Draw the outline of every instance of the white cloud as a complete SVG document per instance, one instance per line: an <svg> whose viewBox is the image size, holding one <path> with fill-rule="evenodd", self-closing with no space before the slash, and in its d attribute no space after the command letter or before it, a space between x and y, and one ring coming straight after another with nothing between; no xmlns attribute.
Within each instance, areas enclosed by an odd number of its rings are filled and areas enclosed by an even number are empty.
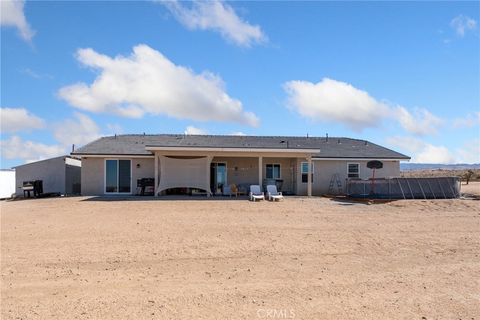
<svg viewBox="0 0 480 320"><path fill-rule="evenodd" d="M208 130L192 126L188 126L184 132L184 134L189 135L207 135L209 134ZM240 131L235 131L237 132L232 132L227 134L227 135L240 136L246 136L246 134Z"/></svg>
<svg viewBox="0 0 480 320"><path fill-rule="evenodd" d="M0 25L3 26L14 27L18 29L19 34L25 41L30 42L33 37L35 33L31 28L26 19L24 12L24 7L25 1L21 0L0 0Z"/></svg>
<svg viewBox="0 0 480 320"><path fill-rule="evenodd" d="M77 147L93 141L101 136L100 129L94 121L89 117L87 115L76 112L74 115L75 119L67 119L59 123L54 126L54 137L61 145L66 146L70 146L74 143Z"/></svg>
<svg viewBox="0 0 480 320"><path fill-rule="evenodd" d="M480 138L475 138L465 143L459 148L456 151L456 152L458 159L458 163L480 163Z"/></svg>
<svg viewBox="0 0 480 320"><path fill-rule="evenodd" d="M113 124L109 123L108 122L107 127L109 133L105 135L109 135L122 134L124 131L121 125L115 123Z"/></svg>
<svg viewBox="0 0 480 320"><path fill-rule="evenodd" d="M184 134L189 135L206 135L209 133L205 130L200 128L197 128L193 126L188 126L184 132Z"/></svg>
<svg viewBox="0 0 480 320"><path fill-rule="evenodd" d="M415 158L415 162L422 163L448 164L455 163L455 159L448 149L444 146L436 146L429 144L425 144L424 148L416 154Z"/></svg>
<svg viewBox="0 0 480 320"><path fill-rule="evenodd" d="M244 112L241 101L231 98L225 91L224 84L221 78L209 72L198 74L183 66L177 66L159 52L145 45L138 45L133 48L133 54L128 57L118 56L114 58L100 54L91 49L79 49L76 57L81 63L94 69L100 70L100 74L91 85L80 83L64 87L59 90L59 96L77 108L93 112L109 112L128 117L139 118L146 113L155 115L162 114L181 119L189 119L201 121L225 121L236 122L257 127L259 119L252 112Z"/></svg>
<svg viewBox="0 0 480 320"><path fill-rule="evenodd" d="M454 18L450 21L450 26L454 29L458 36L463 37L465 36L465 32L467 31L476 29L477 24L476 20L464 15L459 15Z"/></svg>
<svg viewBox="0 0 480 320"><path fill-rule="evenodd" d="M415 108L413 114L403 107L399 106L393 107L370 96L368 92L358 89L347 83L327 78L317 83L313 83L306 81L289 81L284 84L284 89L287 94L287 103L290 108L304 117L317 121L331 121L343 124L356 131L360 131L366 128L379 126L387 118L391 118L397 121L408 132L421 135L436 133L436 127L441 124L442 120L423 108Z"/></svg>
<svg viewBox="0 0 480 320"><path fill-rule="evenodd" d="M422 108L415 108L413 116L406 108L399 106L395 110L395 116L398 121L403 128L410 133L414 134L421 135L435 134L437 131L437 127L441 125L443 121L439 118L434 115L427 110Z"/></svg>
<svg viewBox="0 0 480 320"><path fill-rule="evenodd" d="M227 135L240 136L244 136L248 135L240 131L236 131L238 132L232 132Z"/></svg>
<svg viewBox="0 0 480 320"><path fill-rule="evenodd" d="M53 135L58 143L49 145L41 143L23 139L15 134L8 139L0 141L1 157L7 159L19 159L28 162L36 161L67 154L70 150L72 143L78 147L94 140L101 136L100 129L94 121L86 115L76 112L74 118L66 119L51 126Z"/></svg>
<svg viewBox="0 0 480 320"><path fill-rule="evenodd" d="M327 121L334 121L342 123L354 130L359 131L368 127L374 127L378 125L380 119L384 118L387 114L388 108L385 104L378 101L372 97L365 91L360 90L347 83L325 78L316 84L306 81L290 81L284 84L284 88L288 96L288 106L303 116L314 120Z"/></svg>
<svg viewBox="0 0 480 320"><path fill-rule="evenodd" d="M0 131L3 133L11 133L21 131L28 131L34 129L38 129L43 128L45 124L44 120L32 114L24 108L0 108Z"/></svg>
<svg viewBox="0 0 480 320"><path fill-rule="evenodd" d="M9 139L0 141L1 157L7 159L21 159L27 162L41 160L66 154L66 150L65 147L58 145L48 145L40 143L24 140L17 136L11 136Z"/></svg>
<svg viewBox="0 0 480 320"><path fill-rule="evenodd" d="M27 75L32 78L37 79L53 79L53 76L49 74L45 73L46 74L40 73L39 73L29 68L24 68L20 70L21 73Z"/></svg>
<svg viewBox="0 0 480 320"><path fill-rule="evenodd" d="M240 46L248 47L255 43L261 43L266 41L266 37L259 25L252 25L242 19L237 15L232 7L222 1L214 0L210 1L193 1L190 8L185 7L184 4L177 1L164 1L158 2L165 6L174 16L178 21L186 27L192 30L198 29L203 30L213 30L220 33L226 39Z"/></svg>
<svg viewBox="0 0 480 320"><path fill-rule="evenodd" d="M449 150L444 146L437 146L427 143L416 138L410 137L406 137L397 136L393 137L387 138L387 143L394 146L406 151L412 156L411 162L418 163L448 164L455 163L455 158Z"/></svg>
<svg viewBox="0 0 480 320"><path fill-rule="evenodd" d="M425 143L417 138L405 136L393 136L395 137L390 137L386 139L387 144L392 145L408 152L408 153L412 153L417 152L422 149L425 145Z"/></svg>
<svg viewBox="0 0 480 320"><path fill-rule="evenodd" d="M453 120L453 127L456 128L470 128L475 126L480 125L480 112L475 112L472 114L468 114L466 117L462 118L457 118Z"/></svg>

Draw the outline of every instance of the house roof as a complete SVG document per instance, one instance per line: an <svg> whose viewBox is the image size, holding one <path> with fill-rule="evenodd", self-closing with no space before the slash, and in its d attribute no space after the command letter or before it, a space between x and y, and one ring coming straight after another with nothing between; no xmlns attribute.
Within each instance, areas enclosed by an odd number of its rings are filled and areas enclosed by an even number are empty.
<svg viewBox="0 0 480 320"><path fill-rule="evenodd" d="M172 134L159 134L157 135L119 135L103 137L92 142L74 151L72 155L84 156L93 155L104 155L108 156L119 155L130 155L135 156L152 155L151 151L146 150L146 147L162 147L215 148L239 148L260 149L278 149L279 151L289 149L320 149L320 153L313 156L313 158L331 158L392 159L409 160L410 157L379 145L363 140L340 137L309 137L287 136L245 136L223 135L194 135Z"/></svg>
<svg viewBox="0 0 480 320"><path fill-rule="evenodd" d="M54 157L52 158L44 159L36 161L29 162L24 164L18 165L14 167L13 168L13 169L18 168L25 166L28 166L43 162L52 161L63 158L65 159L67 158L75 160L79 160L79 158L77 157L72 156L68 155L63 155L61 156Z"/></svg>

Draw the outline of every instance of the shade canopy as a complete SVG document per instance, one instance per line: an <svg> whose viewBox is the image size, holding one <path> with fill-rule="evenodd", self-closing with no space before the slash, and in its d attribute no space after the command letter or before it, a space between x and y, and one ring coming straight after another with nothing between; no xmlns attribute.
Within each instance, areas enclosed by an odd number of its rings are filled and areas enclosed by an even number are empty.
<svg viewBox="0 0 480 320"><path fill-rule="evenodd" d="M204 190L208 193L210 193L209 182L210 184L209 170L212 157L202 157L188 158L159 156L160 166L160 178L157 193L159 193L165 190L173 188L194 188Z"/></svg>

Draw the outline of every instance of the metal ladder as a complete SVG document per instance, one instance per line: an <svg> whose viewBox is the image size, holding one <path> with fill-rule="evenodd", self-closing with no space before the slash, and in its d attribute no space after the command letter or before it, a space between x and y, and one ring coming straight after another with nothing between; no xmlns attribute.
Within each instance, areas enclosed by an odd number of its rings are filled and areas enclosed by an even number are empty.
<svg viewBox="0 0 480 320"><path fill-rule="evenodd" d="M335 173L332 177L330 181L328 192L330 194L342 194L343 192L343 188L341 183L340 178L338 173ZM336 189L338 190L335 190L335 186L336 184Z"/></svg>

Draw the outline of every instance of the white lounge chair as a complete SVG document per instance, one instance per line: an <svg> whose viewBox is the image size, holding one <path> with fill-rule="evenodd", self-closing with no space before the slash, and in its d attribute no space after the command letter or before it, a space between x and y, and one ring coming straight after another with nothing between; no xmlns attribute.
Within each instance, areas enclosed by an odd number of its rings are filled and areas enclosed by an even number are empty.
<svg viewBox="0 0 480 320"><path fill-rule="evenodd" d="M261 200L265 200L265 197L263 191L262 193L259 185L251 185L250 188L250 194L249 192L250 200L252 201Z"/></svg>
<svg viewBox="0 0 480 320"><path fill-rule="evenodd" d="M282 200L283 198L282 192L278 192L276 186L277 185L267 185L267 196L269 201L274 200L272 201L278 200Z"/></svg>

